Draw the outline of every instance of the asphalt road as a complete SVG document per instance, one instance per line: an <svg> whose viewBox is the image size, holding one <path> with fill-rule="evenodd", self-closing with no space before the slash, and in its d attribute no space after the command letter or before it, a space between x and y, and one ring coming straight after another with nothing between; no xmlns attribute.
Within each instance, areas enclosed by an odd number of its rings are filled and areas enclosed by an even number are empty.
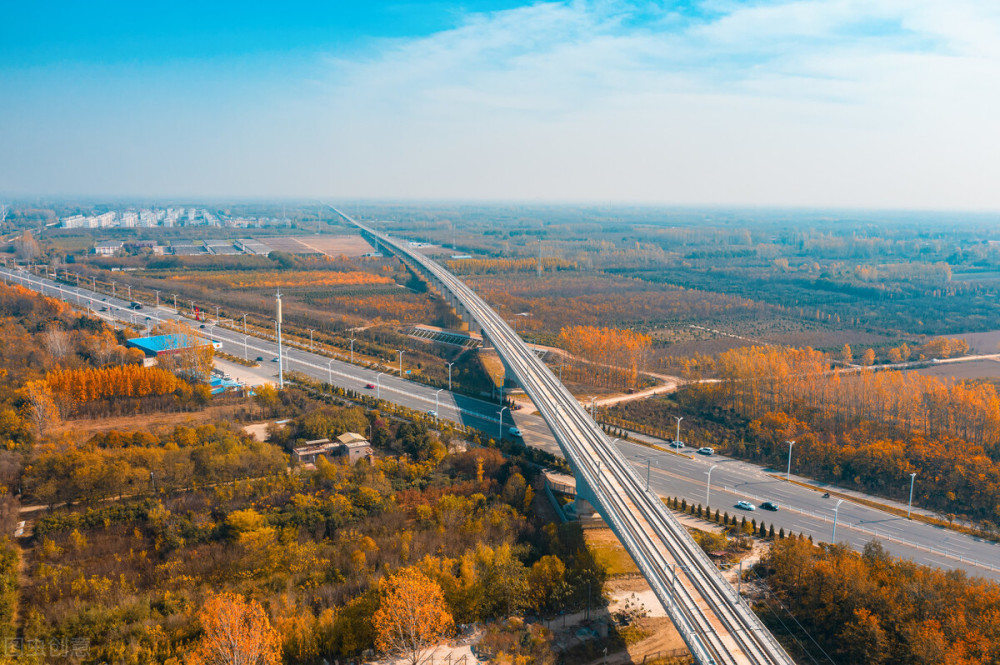
<svg viewBox="0 0 1000 665"><path fill-rule="evenodd" d="M678 454L660 451L632 442L616 442L623 454L645 474L648 465L650 488L664 496L675 496L735 514L745 514L780 529L811 535L816 542L830 542L833 537L834 509L839 499L824 499L819 491L783 481L784 474L769 472L755 465L719 455L704 458L689 448ZM963 534L905 518L847 500L839 505L835 540L859 549L876 536L892 554L943 569L963 569L970 574L1000 580L1000 545ZM394 374L364 368L299 349L286 347L286 368L355 391L366 392L418 411L436 410L439 416L498 436L501 428L496 404L407 381ZM146 307L138 312L128 309L129 301L51 282L23 272L0 268L0 276L20 275L26 286L86 307L89 298L97 310L106 305L110 311L94 313L108 320L112 314L124 321L182 320L191 325L199 325L169 308ZM222 343L224 351L241 357L245 351L250 358L265 357L261 372L271 366L277 375L277 343L209 325L200 332ZM503 431L516 424L527 444L563 456L545 422L538 415L504 411ZM758 509L752 513L734 508L737 501L746 499L757 505L768 500L781 506L777 513ZM706 495L709 470L712 466L710 494ZM884 504L891 502L875 497L866 497Z"/></svg>

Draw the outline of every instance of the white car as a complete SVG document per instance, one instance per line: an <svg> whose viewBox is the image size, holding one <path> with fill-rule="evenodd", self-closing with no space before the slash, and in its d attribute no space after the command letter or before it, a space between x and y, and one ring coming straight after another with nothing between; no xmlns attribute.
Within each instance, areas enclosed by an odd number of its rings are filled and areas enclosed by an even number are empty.
<svg viewBox="0 0 1000 665"><path fill-rule="evenodd" d="M671 441L669 445L671 448L680 449L685 447L685 445L683 441L675 440Z"/></svg>
<svg viewBox="0 0 1000 665"><path fill-rule="evenodd" d="M756 506L749 502L744 500L742 500L736 503L735 507L743 510L752 511L756 511Z"/></svg>
<svg viewBox="0 0 1000 665"><path fill-rule="evenodd" d="M696 452L703 455L710 456L714 454L714 448L710 447L702 447Z"/></svg>
<svg viewBox="0 0 1000 665"><path fill-rule="evenodd" d="M517 437L521 437L522 435L521 431L519 428L515 427L510 427L508 431L511 436Z"/></svg>
<svg viewBox="0 0 1000 665"><path fill-rule="evenodd" d="M438 414L436 410L431 409L427 411L427 415L433 418L437 418Z"/></svg>

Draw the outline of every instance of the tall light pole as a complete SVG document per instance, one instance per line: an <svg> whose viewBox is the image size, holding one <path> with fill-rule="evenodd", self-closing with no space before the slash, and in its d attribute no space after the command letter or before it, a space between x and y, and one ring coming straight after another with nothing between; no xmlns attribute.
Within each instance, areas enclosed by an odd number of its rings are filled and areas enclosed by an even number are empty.
<svg viewBox="0 0 1000 665"><path fill-rule="evenodd" d="M500 409L499 414L499 431L498 442L502 441L503 435L503 412L510 409L505 406Z"/></svg>
<svg viewBox="0 0 1000 665"><path fill-rule="evenodd" d="M788 454L788 463L786 471L786 481L788 481L790 477L790 468L792 452L792 449L796 441L790 440L785 442L789 445Z"/></svg>
<svg viewBox="0 0 1000 665"><path fill-rule="evenodd" d="M247 362L248 360L248 350L247 345L248 339L248 335L244 335L243 337L244 345L244 358Z"/></svg>
<svg viewBox="0 0 1000 665"><path fill-rule="evenodd" d="M836 531L838 519L839 511L839 507L844 501L844 499L839 499L834 509L834 517L832 535L832 542L835 546L836 542Z"/></svg>
<svg viewBox="0 0 1000 665"><path fill-rule="evenodd" d="M279 372L279 388L283 390L283 380L284 358L282 351L282 337L281 333L282 315L282 307L280 289L276 291L276 334L278 346Z"/></svg>
<svg viewBox="0 0 1000 665"><path fill-rule="evenodd" d="M707 472L706 495L706 509L710 504L710 489L711 471L719 466L716 464L711 466Z"/></svg>
<svg viewBox="0 0 1000 665"><path fill-rule="evenodd" d="M350 356L351 362L353 365L354 361L354 345L355 339L353 336L350 340Z"/></svg>
<svg viewBox="0 0 1000 665"><path fill-rule="evenodd" d="M158 290L154 290L155 296L155 305L158 309L159 305L159 299L160 291Z"/></svg>
<svg viewBox="0 0 1000 665"><path fill-rule="evenodd" d="M448 368L448 389L450 393L452 390L452 366L455 362L449 362L445 364L447 364Z"/></svg>
<svg viewBox="0 0 1000 665"><path fill-rule="evenodd" d="M676 435L675 440L680 442L680 432L679 434L680 426L680 422L684 419L683 417L673 416L676 421Z"/></svg>
<svg viewBox="0 0 1000 665"><path fill-rule="evenodd" d="M246 318L247 316L247 312L242 315L243 320L244 334L247 334L247 322Z"/></svg>
<svg viewBox="0 0 1000 665"><path fill-rule="evenodd" d="M314 329L309 329L310 335L310 351L312 352L314 349L313 337Z"/></svg>
<svg viewBox="0 0 1000 665"><path fill-rule="evenodd" d="M404 351L402 350L398 350L399 356L399 375L401 379L403 376L403 371L402 358Z"/></svg>
<svg viewBox="0 0 1000 665"><path fill-rule="evenodd" d="M328 362L328 383L332 385L332 362L334 362L334 359L330 358Z"/></svg>
<svg viewBox="0 0 1000 665"><path fill-rule="evenodd" d="M595 416L595 399L597 399L593 396L591 396L591 414L593 419Z"/></svg>
<svg viewBox="0 0 1000 665"><path fill-rule="evenodd" d="M376 378L377 398L380 399L380 377L384 374L386 373L382 372L379 372L376 376Z"/></svg>
<svg viewBox="0 0 1000 665"><path fill-rule="evenodd" d="M436 420L439 416L436 414L438 414L439 406L439 394L444 389L437 389L435 392L435 416Z"/></svg>
<svg viewBox="0 0 1000 665"><path fill-rule="evenodd" d="M911 480L908 505L907 516L909 519L912 506L912 502L915 476L918 475L914 472L910 474Z"/></svg>
<svg viewBox="0 0 1000 665"><path fill-rule="evenodd" d="M127 285L128 294L128 298L131 302L131 288L130 283L129 285Z"/></svg>
<svg viewBox="0 0 1000 665"><path fill-rule="evenodd" d="M173 298L174 310L177 311L177 294L173 294Z"/></svg>

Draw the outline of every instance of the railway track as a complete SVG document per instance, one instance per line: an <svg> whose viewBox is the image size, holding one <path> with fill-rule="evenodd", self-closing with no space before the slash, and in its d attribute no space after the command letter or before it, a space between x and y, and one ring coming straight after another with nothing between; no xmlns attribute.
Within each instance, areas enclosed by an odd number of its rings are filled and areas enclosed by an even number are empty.
<svg viewBox="0 0 1000 665"><path fill-rule="evenodd" d="M405 244L362 225L334 208L338 214L381 243L429 280L437 288L454 296L477 322L550 427L579 479L589 488L593 504L619 538L651 586L695 658L702 665L734 665L757 664L791 665L793 661L657 496L647 491L642 479L573 396L495 311L466 285L435 262L409 249Z"/></svg>

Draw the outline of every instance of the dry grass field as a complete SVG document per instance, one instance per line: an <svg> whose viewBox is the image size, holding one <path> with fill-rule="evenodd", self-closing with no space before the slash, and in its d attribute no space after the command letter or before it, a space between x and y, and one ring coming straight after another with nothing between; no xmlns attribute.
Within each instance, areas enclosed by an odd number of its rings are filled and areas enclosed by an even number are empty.
<svg viewBox="0 0 1000 665"><path fill-rule="evenodd" d="M340 256L355 257L374 251L373 247L359 235L323 235L321 236L310 236L293 239L312 251L334 257Z"/></svg>

